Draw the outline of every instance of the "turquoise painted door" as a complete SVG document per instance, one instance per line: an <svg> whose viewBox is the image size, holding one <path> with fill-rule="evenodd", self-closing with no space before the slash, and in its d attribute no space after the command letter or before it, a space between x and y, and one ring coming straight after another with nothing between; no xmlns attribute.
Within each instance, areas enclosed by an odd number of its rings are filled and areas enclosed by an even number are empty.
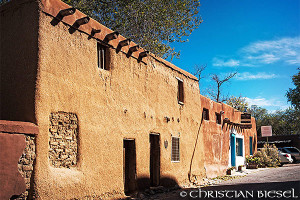
<svg viewBox="0 0 300 200"><path fill-rule="evenodd" d="M231 152L231 166L236 166L236 139L235 134L231 134L230 138Z"/></svg>

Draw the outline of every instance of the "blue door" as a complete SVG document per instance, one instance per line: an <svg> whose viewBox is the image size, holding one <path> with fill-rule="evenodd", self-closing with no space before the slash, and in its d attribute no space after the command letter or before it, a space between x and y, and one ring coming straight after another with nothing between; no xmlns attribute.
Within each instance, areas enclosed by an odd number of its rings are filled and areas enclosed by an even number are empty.
<svg viewBox="0 0 300 200"><path fill-rule="evenodd" d="M236 166L236 139L235 134L232 133L230 137L231 153L231 164L232 166Z"/></svg>

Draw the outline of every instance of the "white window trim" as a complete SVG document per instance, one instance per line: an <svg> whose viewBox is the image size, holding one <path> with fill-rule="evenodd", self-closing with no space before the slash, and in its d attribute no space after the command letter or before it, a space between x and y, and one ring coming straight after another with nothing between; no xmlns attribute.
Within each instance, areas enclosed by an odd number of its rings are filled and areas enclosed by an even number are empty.
<svg viewBox="0 0 300 200"><path fill-rule="evenodd" d="M180 77L175 77L176 79L182 82L183 82L183 79L179 78Z"/></svg>

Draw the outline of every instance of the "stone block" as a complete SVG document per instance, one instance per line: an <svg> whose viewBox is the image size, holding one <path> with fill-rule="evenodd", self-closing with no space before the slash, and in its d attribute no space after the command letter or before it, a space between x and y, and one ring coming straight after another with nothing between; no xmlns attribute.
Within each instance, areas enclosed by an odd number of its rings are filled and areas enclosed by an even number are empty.
<svg viewBox="0 0 300 200"><path fill-rule="evenodd" d="M49 154L50 163L55 167L68 167L76 165L77 153L77 125L78 123L76 114L72 113L62 112L58 112L56 113L51 113L50 118L50 127L56 126L52 129L57 129L56 133L50 131Z"/></svg>
<svg viewBox="0 0 300 200"><path fill-rule="evenodd" d="M31 165L23 165L23 171L32 171L33 170L33 166Z"/></svg>

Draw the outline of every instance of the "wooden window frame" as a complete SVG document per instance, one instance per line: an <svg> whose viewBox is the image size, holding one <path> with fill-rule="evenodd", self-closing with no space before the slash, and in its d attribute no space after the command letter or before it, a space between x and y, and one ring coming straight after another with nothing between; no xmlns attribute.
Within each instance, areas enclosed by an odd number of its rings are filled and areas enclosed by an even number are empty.
<svg viewBox="0 0 300 200"><path fill-rule="evenodd" d="M177 99L179 104L183 105L184 103L184 87L183 80L177 77L175 78L178 80L178 84Z"/></svg>

